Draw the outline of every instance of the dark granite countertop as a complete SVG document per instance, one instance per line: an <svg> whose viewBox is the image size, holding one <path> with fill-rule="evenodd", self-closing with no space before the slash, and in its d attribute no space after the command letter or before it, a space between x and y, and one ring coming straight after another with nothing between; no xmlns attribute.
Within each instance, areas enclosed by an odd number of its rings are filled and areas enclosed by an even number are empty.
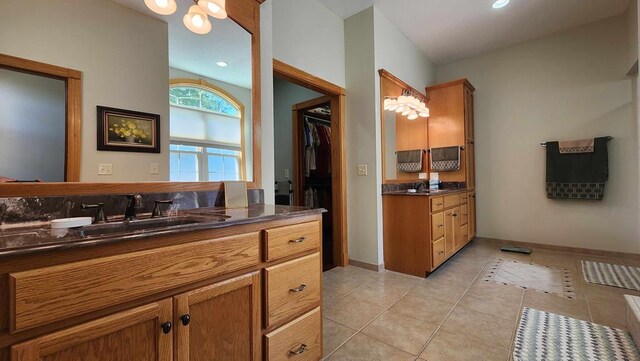
<svg viewBox="0 0 640 361"><path fill-rule="evenodd" d="M168 217L121 223L110 223L106 225L94 225L70 229L57 230L51 229L48 223L44 222L32 225L26 224L22 226L0 227L0 259L7 257L52 251L80 248L112 243L138 240L152 236L172 234L182 232L211 229L312 215L320 214L327 211L322 209L288 206L255 204L245 208L230 209L220 208L199 208L181 211Z"/></svg>
<svg viewBox="0 0 640 361"><path fill-rule="evenodd" d="M437 196L455 193L467 192L468 190L465 188L458 188L454 189L449 189L427 190L414 193L410 193L406 190L402 190L392 191L383 192L382 195L397 195L420 196Z"/></svg>

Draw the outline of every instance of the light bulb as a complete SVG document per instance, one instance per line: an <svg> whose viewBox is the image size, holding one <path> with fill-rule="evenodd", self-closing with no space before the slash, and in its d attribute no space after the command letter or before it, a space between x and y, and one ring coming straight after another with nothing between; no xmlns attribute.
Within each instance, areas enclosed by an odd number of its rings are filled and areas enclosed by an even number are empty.
<svg viewBox="0 0 640 361"><path fill-rule="evenodd" d="M405 107L403 105L399 104L398 108L394 111L396 111L396 113L401 113L403 112Z"/></svg>
<svg viewBox="0 0 640 361"><path fill-rule="evenodd" d="M406 106L402 112L401 114L404 116L409 115L407 114L411 114L409 113L413 111L409 108L411 107Z"/></svg>
<svg viewBox="0 0 640 361"><path fill-rule="evenodd" d="M385 99L384 100L384 110L389 110L389 109L391 105L391 99L387 98Z"/></svg>
<svg viewBox="0 0 640 361"><path fill-rule="evenodd" d="M425 109L424 109L419 112L419 116L422 117L426 118L430 116L430 113L428 108L427 108Z"/></svg>
<svg viewBox="0 0 640 361"><path fill-rule="evenodd" d="M408 103L407 102L407 96L401 95L402 96L398 97L398 102L404 104Z"/></svg>
<svg viewBox="0 0 640 361"><path fill-rule="evenodd" d="M212 26L210 22L207 17L207 14L197 5L192 5L189 10L187 14L183 18L183 22L186 27L193 32L201 35L209 33L211 30Z"/></svg>
<svg viewBox="0 0 640 361"><path fill-rule="evenodd" d="M492 6L494 9L498 9L506 6L509 4L510 0L496 0L492 5Z"/></svg>
<svg viewBox="0 0 640 361"><path fill-rule="evenodd" d="M409 113L408 118L410 120L414 120L418 118L418 115L415 110Z"/></svg>
<svg viewBox="0 0 640 361"><path fill-rule="evenodd" d="M171 15L176 11L177 7L175 0L144 0L144 2L149 9L158 14L163 15Z"/></svg>
<svg viewBox="0 0 640 361"><path fill-rule="evenodd" d="M196 14L192 17L191 21L193 25L201 29L204 24L204 21L201 15L200 14Z"/></svg>
<svg viewBox="0 0 640 361"><path fill-rule="evenodd" d="M199 0L197 4L203 11L214 18L223 19L227 18L227 14L225 6L226 6L226 0Z"/></svg>

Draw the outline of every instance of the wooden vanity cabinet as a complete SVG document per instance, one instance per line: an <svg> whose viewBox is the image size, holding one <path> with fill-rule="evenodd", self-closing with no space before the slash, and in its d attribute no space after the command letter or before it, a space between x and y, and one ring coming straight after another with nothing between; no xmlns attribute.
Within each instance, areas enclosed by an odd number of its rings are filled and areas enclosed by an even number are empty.
<svg viewBox="0 0 640 361"><path fill-rule="evenodd" d="M258 271L191 291L174 297L175 308L174 319L176 338L175 361L242 360L260 360L260 338L261 334L260 321L260 277Z"/></svg>
<svg viewBox="0 0 640 361"><path fill-rule="evenodd" d="M0 292L1 304L9 318L0 318L0 361L95 361L118 360L175 361L242 360L253 361L289 359L295 352L297 360L318 360L322 358L321 235L321 217L314 215L205 231L154 237L147 240L83 249L50 257L46 255L0 264L0 291L4 288L2 280L9 279L9 292ZM60 303L56 300L66 287L70 291ZM266 262L271 254L278 260ZM35 301L40 307L27 306Z"/></svg>
<svg viewBox="0 0 640 361"><path fill-rule="evenodd" d="M166 299L118 313L73 327L46 335L15 345L11 349L11 361L59 361L80 360L84 361L127 360L172 361L173 355L173 348L174 326L172 322L172 299Z"/></svg>

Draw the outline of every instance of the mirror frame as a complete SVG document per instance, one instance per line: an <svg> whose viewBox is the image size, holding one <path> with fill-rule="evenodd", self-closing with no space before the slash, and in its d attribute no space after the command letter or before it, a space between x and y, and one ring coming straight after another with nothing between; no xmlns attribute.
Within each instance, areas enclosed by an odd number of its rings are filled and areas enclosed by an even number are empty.
<svg viewBox="0 0 640 361"><path fill-rule="evenodd" d="M140 182L118 183L80 183L82 106L82 73L79 71L6 55L0 54L0 67L66 80L67 100L67 134L65 182L37 183L0 183L0 197L58 196L68 195L139 193L214 190L223 190L223 182ZM249 189L261 188L262 182L261 147L261 87L260 64L260 5L266 0L236 0L227 2L226 9L230 18L252 35L252 127L253 181L246 184Z"/></svg>

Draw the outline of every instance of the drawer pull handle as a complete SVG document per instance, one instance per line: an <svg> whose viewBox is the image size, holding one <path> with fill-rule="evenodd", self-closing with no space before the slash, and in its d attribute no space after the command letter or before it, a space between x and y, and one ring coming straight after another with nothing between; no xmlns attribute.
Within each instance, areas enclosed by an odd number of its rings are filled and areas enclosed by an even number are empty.
<svg viewBox="0 0 640 361"><path fill-rule="evenodd" d="M305 284L301 284L299 287L295 288L292 288L288 291L292 292L297 293L304 291L304 290L307 286Z"/></svg>
<svg viewBox="0 0 640 361"><path fill-rule="evenodd" d="M189 314L185 314L180 317L181 320L183 325L185 326L189 325L190 321L191 321L190 316Z"/></svg>
<svg viewBox="0 0 640 361"><path fill-rule="evenodd" d="M441 206L444 204L442 203L436 203L437 206Z"/></svg>
<svg viewBox="0 0 640 361"><path fill-rule="evenodd" d="M161 324L161 328L163 333L166 334L170 333L172 328L172 323L170 322L166 322Z"/></svg>
<svg viewBox="0 0 640 361"><path fill-rule="evenodd" d="M298 349L291 351L289 351L289 355L294 356L301 354L307 351L308 349L306 344L302 344Z"/></svg>
<svg viewBox="0 0 640 361"><path fill-rule="evenodd" d="M442 225L437 225L438 228L442 228L444 226Z"/></svg>
<svg viewBox="0 0 640 361"><path fill-rule="evenodd" d="M306 239L306 237L302 236L304 237L297 238L299 239L291 240L288 242L292 243L303 243Z"/></svg>
<svg viewBox="0 0 640 361"><path fill-rule="evenodd" d="M438 254L443 254L446 252L442 251L439 251Z"/></svg>

